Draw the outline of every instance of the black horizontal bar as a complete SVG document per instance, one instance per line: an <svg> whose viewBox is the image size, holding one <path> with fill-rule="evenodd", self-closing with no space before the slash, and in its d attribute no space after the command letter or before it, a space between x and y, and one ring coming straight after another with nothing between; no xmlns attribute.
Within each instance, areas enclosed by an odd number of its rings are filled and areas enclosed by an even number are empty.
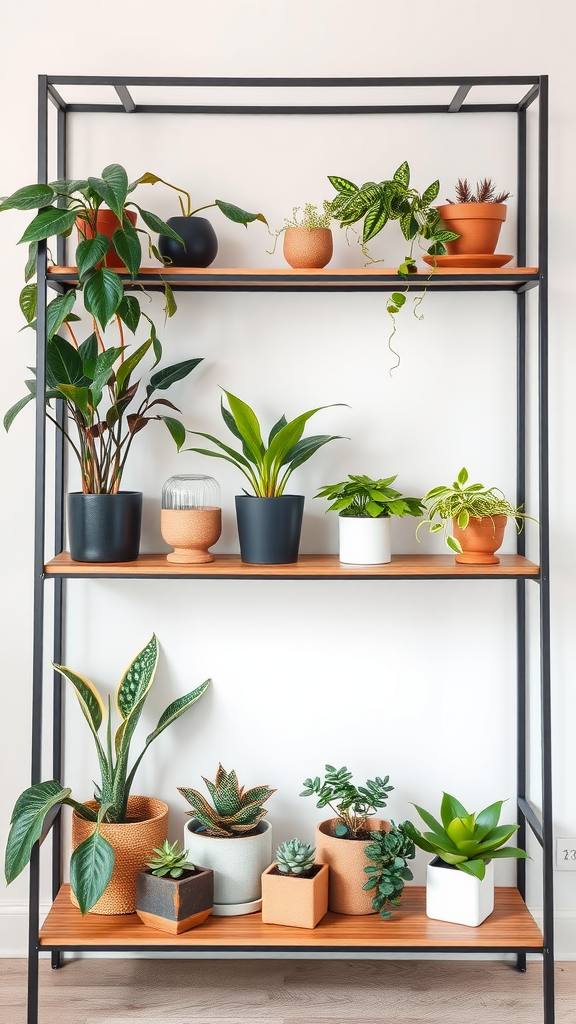
<svg viewBox="0 0 576 1024"><path fill-rule="evenodd" d="M72 572L44 573L44 579L86 579L105 580L112 579L147 580L164 579L177 580L240 580L244 581L257 580L313 581L336 580L345 581L349 580L358 581L366 580L387 582L413 580L430 580L451 582L455 580L508 580L527 579L539 582L539 576L529 576L511 573L501 574L492 574L484 576L477 574L459 574L455 576L434 573L420 574L371 575L335 574L302 574L292 575L267 573L262 575L252 573L244 575L237 573L223 574L225 573L211 574L205 571L201 574L192 572L184 574L156 573L91 573L89 570L85 572Z"/></svg>
<svg viewBox="0 0 576 1024"><path fill-rule="evenodd" d="M113 945L56 945L43 943L37 947L39 951L82 952L162 952L211 953L226 952L249 953L259 952L266 953L321 953L325 954L344 953L379 953L383 954L406 953L525 953L543 954L543 947L509 945L511 946L477 945L456 946L436 945L408 945L384 947L380 946L295 946L219 945L183 946L158 944L152 945L129 944Z"/></svg>
<svg viewBox="0 0 576 1024"><path fill-rule="evenodd" d="M478 76L448 77L391 77L299 78L265 77L261 78L213 77L97 76L66 76L50 75L46 77L49 84L72 85L118 85L174 87L188 86L209 87L331 87L402 87L453 86L530 85L539 83L539 76Z"/></svg>
<svg viewBox="0 0 576 1024"><path fill-rule="evenodd" d="M543 845L543 828L542 823L537 814L525 798L519 796L518 801L518 808L528 824L541 846Z"/></svg>
<svg viewBox="0 0 576 1024"><path fill-rule="evenodd" d="M444 114L450 112L450 106L446 104L401 104L389 105L375 104L353 105L234 105L204 104L200 105L176 104L137 104L136 113L216 115L322 115L421 114ZM124 105L100 103L68 103L67 110L73 113L126 113ZM465 104L460 108L459 113L512 112L517 112L517 103L483 103L481 104Z"/></svg>
<svg viewBox="0 0 576 1024"><path fill-rule="evenodd" d="M129 91L125 85L116 85L115 89L121 101L124 110L129 113L136 111L136 105Z"/></svg>
<svg viewBox="0 0 576 1024"><path fill-rule="evenodd" d="M43 845L42 844L52 829L60 814L62 805L58 804L50 809L45 816L39 840L39 845Z"/></svg>

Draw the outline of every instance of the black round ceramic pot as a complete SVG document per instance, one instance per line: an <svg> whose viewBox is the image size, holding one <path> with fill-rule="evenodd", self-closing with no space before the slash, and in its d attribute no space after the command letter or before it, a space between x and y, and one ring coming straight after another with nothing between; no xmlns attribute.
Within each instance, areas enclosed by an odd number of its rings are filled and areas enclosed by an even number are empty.
<svg viewBox="0 0 576 1024"><path fill-rule="evenodd" d="M185 246L170 237L160 234L158 240L158 249L163 257L170 260L170 266L181 267L207 267L215 260L218 250L218 243L216 234L212 225L206 218L194 216L189 217L177 216L168 219L167 224L183 239Z"/></svg>
<svg viewBox="0 0 576 1024"><path fill-rule="evenodd" d="M142 492L121 491L116 494L88 494L73 492L68 495L68 527L71 558L76 561L100 563L136 561L139 552L142 510Z"/></svg>
<svg viewBox="0 0 576 1024"><path fill-rule="evenodd" d="M304 504L304 495L287 495L271 498L264 498L245 495L235 497L238 528L242 561L249 563L264 564L284 564L297 562Z"/></svg>

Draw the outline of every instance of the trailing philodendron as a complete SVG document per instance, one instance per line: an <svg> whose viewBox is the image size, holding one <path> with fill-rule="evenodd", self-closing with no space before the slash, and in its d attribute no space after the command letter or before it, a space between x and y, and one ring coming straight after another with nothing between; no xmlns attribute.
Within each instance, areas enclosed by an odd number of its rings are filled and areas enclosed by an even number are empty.
<svg viewBox="0 0 576 1024"><path fill-rule="evenodd" d="M185 871L191 873L196 870L195 865L187 860L188 852L176 840L172 845L166 839L161 847L154 847L153 851L156 856L147 862L147 867L151 870L151 874L157 877L169 876L174 879L179 879Z"/></svg>
<svg viewBox="0 0 576 1024"><path fill-rule="evenodd" d="M373 518L388 518L392 516L403 517L407 515L417 517L423 515L425 510L420 499L405 496L390 486L396 479L397 475L382 479L374 480L365 475L350 475L347 480L333 485L324 486L315 497L323 497L333 502L326 511L338 511L340 516L354 518L368 517Z"/></svg>
<svg viewBox="0 0 576 1024"><path fill-rule="evenodd" d="M364 867L364 872L370 876L363 886L364 890L373 892L372 907L385 920L391 917L393 908L400 906L403 889L406 881L412 880L413 874L406 862L415 858L414 827L409 821L396 825L392 820L390 831L371 831L372 842L365 848L366 855L373 863Z"/></svg>
<svg viewBox="0 0 576 1024"><path fill-rule="evenodd" d="M389 776L368 780L364 786L357 787L351 782L352 774L345 766L339 769L327 764L324 782L318 777L306 779L303 784L307 788L299 795L305 797L314 795L319 797L316 807L321 808L330 806L337 818L334 834L338 838L355 838L364 830L368 817L387 805L388 794L395 787L388 785Z"/></svg>
<svg viewBox="0 0 576 1024"><path fill-rule="evenodd" d="M213 801L212 807L204 796L195 789L186 787L178 787L180 792L192 807L192 811L186 813L200 822L200 831L209 836L224 837L242 836L253 832L268 812L262 806L275 791L267 786L258 786L245 791L239 786L236 771L226 772L220 763L214 782L202 777Z"/></svg>
<svg viewBox="0 0 576 1024"><path fill-rule="evenodd" d="M446 863L482 881L485 876L487 863L494 859L511 858L527 858L527 853L521 849L505 845L518 829L518 824L498 825L504 800L499 800L477 813L469 813L459 801L444 792L440 811L441 823L428 812L414 803L420 816L430 830L421 834L414 828L412 834L413 841L422 849L434 854Z"/></svg>
<svg viewBox="0 0 576 1024"><path fill-rule="evenodd" d="M154 635L125 671L117 690L116 701L121 721L113 739L111 717L111 702L109 696L105 740L101 741L99 732L106 717L104 704L93 683L65 666L54 666L72 685L95 742L100 771L100 782L95 787L95 809L72 799L70 790L55 779L29 787L18 799L13 810L6 852L5 871L7 883L12 882L29 862L32 848L40 837L44 820L49 811L59 804L67 804L83 819L96 825L92 834L73 851L70 863L70 876L72 888L83 915L98 902L110 880L114 866L114 850L100 832L101 824L126 822L129 797L137 770L148 747L168 726L188 710L205 692L210 680L170 704L160 717L157 726L146 738L143 749L130 768L129 759L131 742L155 676L159 652L158 640Z"/></svg>
<svg viewBox="0 0 576 1024"><path fill-rule="evenodd" d="M310 871L314 866L314 861L316 850L303 842L297 838L295 838L281 844L276 851L276 860L278 869L281 873L296 876L302 875Z"/></svg>

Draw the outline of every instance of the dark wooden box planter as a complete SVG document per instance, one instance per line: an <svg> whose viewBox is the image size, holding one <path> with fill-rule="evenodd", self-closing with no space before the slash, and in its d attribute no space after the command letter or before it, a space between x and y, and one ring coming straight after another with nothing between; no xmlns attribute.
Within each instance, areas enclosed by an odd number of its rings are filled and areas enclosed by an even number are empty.
<svg viewBox="0 0 576 1024"><path fill-rule="evenodd" d="M179 879L155 876L149 871L139 872L137 880L137 913L143 923L151 927L175 934L179 934L200 924L212 913L214 889L213 870L199 867L194 873Z"/></svg>

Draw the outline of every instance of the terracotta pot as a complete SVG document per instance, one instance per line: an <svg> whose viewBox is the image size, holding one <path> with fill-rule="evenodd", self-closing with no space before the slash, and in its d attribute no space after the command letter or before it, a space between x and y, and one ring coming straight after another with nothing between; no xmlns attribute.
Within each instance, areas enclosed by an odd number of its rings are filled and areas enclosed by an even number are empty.
<svg viewBox="0 0 576 1024"><path fill-rule="evenodd" d="M129 914L136 912L136 889L138 873L146 868L147 862L153 854L153 848L161 846L167 836L169 806L159 799L141 796L130 796L128 802L128 817L135 820L119 824L101 823L100 833L113 846L115 857L114 867L111 879L105 891L90 912L105 915ZM95 824L72 812L72 848L74 849L94 832ZM94 810L99 806L95 800L88 800L84 805ZM71 902L78 907L77 900L71 890Z"/></svg>
<svg viewBox="0 0 576 1024"><path fill-rule="evenodd" d="M464 530L458 527L456 519L453 520L453 535L463 549L462 553L456 554L455 559L457 563L468 564L499 564L499 559L494 553L502 546L507 519L506 515L496 515L492 517L470 518L468 525Z"/></svg>
<svg viewBox="0 0 576 1024"><path fill-rule="evenodd" d="M306 269L320 269L326 266L332 257L333 251L333 238L331 229L327 228L288 227L284 233L283 249L284 257L291 267Z"/></svg>
<svg viewBox="0 0 576 1024"><path fill-rule="evenodd" d="M502 224L506 220L507 210L506 204L486 203L462 203L460 204L448 204L437 207L446 229L459 233L460 237L453 241L445 243L449 255L494 254Z"/></svg>
<svg viewBox="0 0 576 1024"><path fill-rule="evenodd" d="M109 238L111 242L110 247L104 259L105 266L118 270L126 270L127 268L118 255L112 243L113 233L121 226L118 217L111 210L99 209L96 220L97 233L104 235ZM90 239L94 237L94 229L84 220L77 217L76 222L80 241L83 238ZM125 211L133 227L136 223L137 214L132 211Z"/></svg>
<svg viewBox="0 0 576 1024"><path fill-rule="evenodd" d="M197 866L194 873L181 878L175 879L168 876L160 877L153 875L151 871L141 871L137 877L137 912L144 925L174 934L180 934L200 924L212 913L214 885L214 878L212 870Z"/></svg>
<svg viewBox="0 0 576 1024"><path fill-rule="evenodd" d="M262 875L262 923L275 924L306 928L314 928L328 911L328 888L329 868L327 864L317 865L321 868L314 877L306 878L285 874L272 874L273 870L278 866L274 862Z"/></svg>
<svg viewBox="0 0 576 1024"><path fill-rule="evenodd" d="M220 538L222 526L221 508L204 507L193 509L161 509L161 531L163 539L176 549L166 556L168 561L180 563L204 563L214 561L214 556L207 550Z"/></svg>
<svg viewBox="0 0 576 1024"><path fill-rule="evenodd" d="M337 838L333 833L338 819L330 819L319 824L316 831L316 853L318 861L329 865L329 910L337 913L351 915L365 915L375 913L371 906L373 894L362 889L367 877L363 868L371 863L364 852L370 840L353 840ZM366 831L389 831L391 827L390 823L377 818L369 818L366 824Z"/></svg>

